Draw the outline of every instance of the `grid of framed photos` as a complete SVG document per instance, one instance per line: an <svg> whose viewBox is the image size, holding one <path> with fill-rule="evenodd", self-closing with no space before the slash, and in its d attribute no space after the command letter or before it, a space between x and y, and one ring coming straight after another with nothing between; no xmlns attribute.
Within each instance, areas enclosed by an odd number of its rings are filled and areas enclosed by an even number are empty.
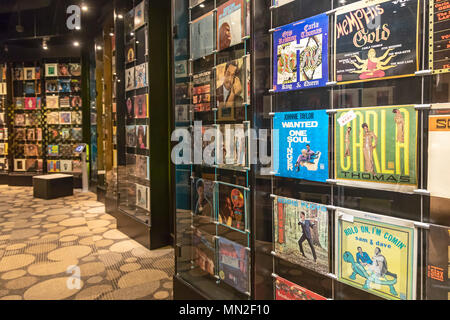
<svg viewBox="0 0 450 320"><path fill-rule="evenodd" d="M75 156L74 149L77 145L83 141L82 126L82 108L81 85L81 64L79 59L57 59L44 61L45 85L43 95L45 97L46 128L45 132L47 168L47 173L55 173L59 172L68 173L81 173L81 160L79 156Z"/></svg>
<svg viewBox="0 0 450 320"><path fill-rule="evenodd" d="M133 216L145 224L150 224L150 203L151 199L150 184L150 143L149 130L150 126L149 111L149 98L148 67L149 56L148 43L148 2L144 1L134 1L133 9L124 16L125 32L125 61L120 63L125 63L125 90L126 108L125 147L126 175L119 179L120 188L122 193L120 200L120 209Z"/></svg>
<svg viewBox="0 0 450 320"><path fill-rule="evenodd" d="M8 92L7 77L7 64L1 64L0 67L0 173L7 173L9 170L9 160L8 156L9 136L9 127L8 122L9 114Z"/></svg>
<svg viewBox="0 0 450 320"><path fill-rule="evenodd" d="M249 141L247 133L250 128L250 71L249 2L244 0L216 1L190 1L186 11L187 19L179 25L186 23L187 29L180 30L179 38L185 35L186 43L178 41L175 56L175 127L190 130L195 161L188 167L177 167L177 175L186 172L190 178L190 204L183 213L177 213L177 228L183 254L177 261L177 269L184 280L194 285L215 299L249 299L251 295L250 277L251 257L250 242L251 236L249 166ZM191 246L192 250L183 249Z"/></svg>
<svg viewBox="0 0 450 320"><path fill-rule="evenodd" d="M25 62L23 63L14 63L12 68L14 113L12 119L13 135L12 148L11 152L13 155L12 163L13 167L11 171L16 172L30 172L34 173L43 171L44 155L44 145L43 130L45 127L45 120L43 110L43 105L41 96L43 89L42 70L39 62Z"/></svg>
<svg viewBox="0 0 450 320"><path fill-rule="evenodd" d="M255 18L265 24L273 46L265 52L270 56L270 69L265 61L255 65L261 79L256 79L256 89L265 90L270 107L257 116L262 128L274 129L272 145L272 164L269 168L270 184L257 184L257 194L270 193L271 202L262 204L259 211L265 221L271 215L272 239L271 252L272 264L257 266L256 277L272 267L273 291L261 292L258 298L269 297L282 300L329 299L376 299L409 300L434 298L449 299L448 257L449 195L444 184L448 183L447 159L449 105L448 84L448 58L443 46L448 32L446 19L436 25L437 17L446 10L442 3L435 1L425 2L413 0L400 2L391 0L335 1L314 2L306 0L272 1L270 9L258 3ZM357 27L351 27L351 21L359 21ZM435 38L427 36L433 31ZM427 262L420 258L427 255Z"/></svg>

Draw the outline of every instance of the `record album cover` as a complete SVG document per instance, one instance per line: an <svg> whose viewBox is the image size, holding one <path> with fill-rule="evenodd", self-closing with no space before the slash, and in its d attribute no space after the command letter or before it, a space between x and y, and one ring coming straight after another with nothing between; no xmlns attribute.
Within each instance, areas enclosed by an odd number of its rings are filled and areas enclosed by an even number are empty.
<svg viewBox="0 0 450 320"><path fill-rule="evenodd" d="M144 25L146 21L146 0L142 1L134 8L134 29L137 29Z"/></svg>
<svg viewBox="0 0 450 320"><path fill-rule="evenodd" d="M15 114L14 122L15 126L25 126L25 114Z"/></svg>
<svg viewBox="0 0 450 320"><path fill-rule="evenodd" d="M428 232L427 251L427 265L426 296L426 300L450 300L450 280L449 276L450 266L450 228L435 225L431 225Z"/></svg>
<svg viewBox="0 0 450 320"><path fill-rule="evenodd" d="M132 41L126 45L125 51L126 53L126 63L130 63L135 61L136 60L135 49L135 44L134 40Z"/></svg>
<svg viewBox="0 0 450 320"><path fill-rule="evenodd" d="M50 173L56 173L61 172L60 165L60 161L58 160L47 160L47 172Z"/></svg>
<svg viewBox="0 0 450 320"><path fill-rule="evenodd" d="M326 298L313 292L291 282L278 276L275 279L275 291L276 300L327 300Z"/></svg>
<svg viewBox="0 0 450 320"><path fill-rule="evenodd" d="M148 149L148 126L146 125L139 125L137 126L136 127L136 147L139 149Z"/></svg>
<svg viewBox="0 0 450 320"><path fill-rule="evenodd" d="M248 204L246 200L246 192L243 187L236 186L220 183L218 185L218 219L220 224L239 230L244 231L246 230L247 220Z"/></svg>
<svg viewBox="0 0 450 320"><path fill-rule="evenodd" d="M70 99L70 106L73 108L81 108L82 106L82 98L79 96L71 96Z"/></svg>
<svg viewBox="0 0 450 320"><path fill-rule="evenodd" d="M148 211L150 210L150 188L142 185L136 184L136 206Z"/></svg>
<svg viewBox="0 0 450 320"><path fill-rule="evenodd" d="M82 123L82 111L72 111L71 114L71 123L77 125L81 125Z"/></svg>
<svg viewBox="0 0 450 320"><path fill-rule="evenodd" d="M193 94L192 99L194 107L194 112L206 112L211 111L211 83L212 77L211 71L205 71L205 72L193 75Z"/></svg>
<svg viewBox="0 0 450 320"><path fill-rule="evenodd" d="M329 245L328 232L329 216L328 211L325 205L281 197L274 197L274 211L273 216L275 251L277 255L290 262L315 271L322 274L330 273L328 249Z"/></svg>
<svg viewBox="0 0 450 320"><path fill-rule="evenodd" d="M55 125L59 124L60 119L59 112L49 112L47 115L47 123L51 125Z"/></svg>
<svg viewBox="0 0 450 320"><path fill-rule="evenodd" d="M218 243L219 249L219 276L221 280L243 293L249 292L249 256L246 248L239 244L228 240L220 236Z"/></svg>
<svg viewBox="0 0 450 320"><path fill-rule="evenodd" d="M125 85L126 91L129 91L135 89L135 68L133 67L134 68L126 69L125 76Z"/></svg>
<svg viewBox="0 0 450 320"><path fill-rule="evenodd" d="M58 93L58 81L56 80L48 80L45 82L46 88L46 93Z"/></svg>
<svg viewBox="0 0 450 320"><path fill-rule="evenodd" d="M60 160L60 168L61 172L68 173L72 172L72 160Z"/></svg>
<svg viewBox="0 0 450 320"><path fill-rule="evenodd" d="M243 23L244 17L243 4L243 0L230 0L225 3L217 8L217 32L216 36L217 42L217 49L220 51L228 48L242 42L242 38L244 35L244 31Z"/></svg>
<svg viewBox="0 0 450 320"><path fill-rule="evenodd" d="M75 77L81 76L81 64L77 63L69 63L69 71L71 76L77 76Z"/></svg>
<svg viewBox="0 0 450 320"><path fill-rule="evenodd" d="M149 95L145 94L143 95L139 95L134 97L134 106L135 118L138 119L143 119L148 117L148 96Z"/></svg>
<svg viewBox="0 0 450 320"><path fill-rule="evenodd" d="M59 156L59 145L48 145L47 148L47 155L50 156Z"/></svg>
<svg viewBox="0 0 450 320"><path fill-rule="evenodd" d="M212 11L199 18L191 22L191 59L195 60L205 56L209 55L213 52L214 48L214 15Z"/></svg>
<svg viewBox="0 0 450 320"><path fill-rule="evenodd" d="M134 97L129 97L131 98L127 98L126 105L127 120L130 121L134 119L134 112L135 114L134 107L134 103L133 101Z"/></svg>
<svg viewBox="0 0 450 320"><path fill-rule="evenodd" d="M61 97L59 100L59 104L60 108L70 108L70 97Z"/></svg>
<svg viewBox="0 0 450 320"><path fill-rule="evenodd" d="M417 49L419 37L418 27L419 23L419 0L413 0L400 1L394 0L365 0L353 3L338 9L335 14L335 50L334 55L335 63L334 73L335 81L342 83L347 83L412 76L418 71L419 65L418 55L420 50Z"/></svg>
<svg viewBox="0 0 450 320"><path fill-rule="evenodd" d="M213 236L206 233L196 228L193 232L193 241L192 239L193 246L194 264L204 271L213 276L215 275L215 251L216 253L215 245L215 241Z"/></svg>
<svg viewBox="0 0 450 320"><path fill-rule="evenodd" d="M218 112L217 117L218 121L232 121L236 119L236 109L244 107L243 106L245 91L245 78L244 80L245 73L243 69L243 59L241 58L230 62L221 64L216 67L216 99Z"/></svg>
<svg viewBox="0 0 450 320"><path fill-rule="evenodd" d="M135 89L137 89L145 87L148 85L147 82L147 63L142 63L144 64L137 65L135 68Z"/></svg>
<svg viewBox="0 0 450 320"><path fill-rule="evenodd" d="M274 60L273 91L286 91L325 86L328 81L328 40L329 18L327 14L322 14L317 16L296 22L282 27L276 28L273 34L273 45L274 49L273 56L278 58Z"/></svg>
<svg viewBox="0 0 450 320"><path fill-rule="evenodd" d="M136 126L132 125L133 126L126 126L126 146L131 148L135 148L136 146Z"/></svg>
<svg viewBox="0 0 450 320"><path fill-rule="evenodd" d="M217 140L217 165L221 168L240 170L244 170L248 167L249 157L248 153L249 141L249 136L246 137L246 126L243 124L237 124L233 125L229 124L219 125L220 136Z"/></svg>
<svg viewBox="0 0 450 320"><path fill-rule="evenodd" d="M62 125L68 125L72 123L71 112L60 112L59 115L59 123Z"/></svg>
<svg viewBox="0 0 450 320"><path fill-rule="evenodd" d="M33 95L36 94L36 90L35 87L36 83L33 81L26 81L24 85L24 90L25 94L29 95Z"/></svg>
<svg viewBox="0 0 450 320"><path fill-rule="evenodd" d="M59 79L58 82L58 92L63 93L70 93L71 91L71 80L69 79Z"/></svg>
<svg viewBox="0 0 450 320"><path fill-rule="evenodd" d="M29 156L34 157L40 156L40 152L41 153L39 149L40 149L38 145L34 144L25 144L24 148L24 152L25 156Z"/></svg>
<svg viewBox="0 0 450 320"><path fill-rule="evenodd" d="M45 76L48 77L57 77L58 73L58 64L45 64Z"/></svg>
<svg viewBox="0 0 450 320"><path fill-rule="evenodd" d="M58 64L58 76L70 76L68 64L63 63L59 63L61 64Z"/></svg>
<svg viewBox="0 0 450 320"><path fill-rule="evenodd" d="M139 178L149 180L150 178L149 174L150 164L150 158L145 156L136 155L136 165L135 176Z"/></svg>
<svg viewBox="0 0 450 320"><path fill-rule="evenodd" d="M59 97L57 96L46 96L46 107L49 109L55 109L59 108Z"/></svg>
<svg viewBox="0 0 450 320"><path fill-rule="evenodd" d="M192 188L193 192L192 194L193 196L192 200L193 206L192 210L195 215L205 217L211 220L214 218L214 181L210 180L205 178L196 178L193 180L193 184ZM214 176L210 177L210 178L214 179Z"/></svg>
<svg viewBox="0 0 450 320"><path fill-rule="evenodd" d="M274 157L273 161L274 171L276 176L322 182L326 182L329 177L329 161L328 157L329 147L328 143L329 127L329 117L326 110L313 110L309 111L297 112L276 113L273 119L273 126L274 130L278 130L278 137L273 140L273 153Z"/></svg>
<svg viewBox="0 0 450 320"><path fill-rule="evenodd" d="M365 212L340 208L336 211L335 252L336 269L338 280L349 285L386 299L395 300L412 300L416 299L417 231L414 222Z"/></svg>
<svg viewBox="0 0 450 320"><path fill-rule="evenodd" d="M336 178L339 184L376 189L381 189L399 192L410 192L417 189L417 112L414 106L391 106L387 107L377 106L378 107L343 109L339 109L335 117L335 170Z"/></svg>
<svg viewBox="0 0 450 320"><path fill-rule="evenodd" d="M36 108L37 101L35 97L27 97L23 100L25 101L25 105L24 109L27 110L35 110Z"/></svg>

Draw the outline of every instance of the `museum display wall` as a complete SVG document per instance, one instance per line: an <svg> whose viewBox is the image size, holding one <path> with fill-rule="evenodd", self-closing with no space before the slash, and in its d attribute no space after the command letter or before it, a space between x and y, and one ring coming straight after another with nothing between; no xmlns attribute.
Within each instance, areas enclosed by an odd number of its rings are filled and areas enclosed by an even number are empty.
<svg viewBox="0 0 450 320"><path fill-rule="evenodd" d="M277 299L281 300L356 299L385 299L402 300L449 299L449 273L450 220L448 185L450 174L446 165L450 112L448 35L450 28L447 12L448 1L391 0L335 1L288 0L282 1L174 1L173 26L175 97L174 106L176 128L190 129L192 139L203 137L202 155L213 153L214 163L197 163L193 146L191 160L176 166L177 262L175 296L183 297L190 293L206 299ZM251 138L239 133L254 128L258 135ZM259 157L257 163L249 159L255 151ZM272 135L266 139L261 129Z"/></svg>

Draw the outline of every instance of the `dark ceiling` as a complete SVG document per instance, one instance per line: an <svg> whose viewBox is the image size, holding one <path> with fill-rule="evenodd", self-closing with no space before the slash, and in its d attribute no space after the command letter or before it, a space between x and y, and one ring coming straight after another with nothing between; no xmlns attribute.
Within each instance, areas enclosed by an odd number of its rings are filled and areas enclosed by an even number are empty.
<svg viewBox="0 0 450 320"><path fill-rule="evenodd" d="M71 45L74 40L82 42L90 42L95 37L101 34L101 27L106 18L112 19L113 9L113 0L87 0L83 1L79 0L0 0L0 50L3 51L5 46L28 48L38 48L42 46L42 41L43 37L50 37L48 44L50 46ZM81 26L81 30L67 30L66 21L69 16L66 12L68 6L75 4L80 5L82 1L90 9L86 12L82 12ZM23 32L17 32L16 26L20 24L23 28Z"/></svg>

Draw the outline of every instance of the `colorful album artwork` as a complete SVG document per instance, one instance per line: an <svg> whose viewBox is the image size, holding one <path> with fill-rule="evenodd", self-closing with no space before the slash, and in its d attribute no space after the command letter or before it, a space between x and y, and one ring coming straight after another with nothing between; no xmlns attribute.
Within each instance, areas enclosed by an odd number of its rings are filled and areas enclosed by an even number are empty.
<svg viewBox="0 0 450 320"><path fill-rule="evenodd" d="M33 67L27 67L29 68L24 68L24 80L35 80L35 68Z"/></svg>
<svg viewBox="0 0 450 320"><path fill-rule="evenodd" d="M58 82L58 92L61 93L70 93L71 91L71 80L69 79L59 79Z"/></svg>
<svg viewBox="0 0 450 320"><path fill-rule="evenodd" d="M192 99L194 107L194 112L206 112L211 111L211 75L212 77L211 71L206 71L201 73L193 75L193 95Z"/></svg>
<svg viewBox="0 0 450 320"><path fill-rule="evenodd" d="M59 145L48 145L47 148L47 152L48 156L59 156Z"/></svg>
<svg viewBox="0 0 450 320"><path fill-rule="evenodd" d="M149 180L150 178L149 172L150 166L150 158L145 156L136 155L136 165L135 176L139 178Z"/></svg>
<svg viewBox="0 0 450 320"><path fill-rule="evenodd" d="M201 231L202 230L196 229L193 232L193 260L194 264L204 271L213 276L215 275L215 241L213 236Z"/></svg>
<svg viewBox="0 0 450 320"><path fill-rule="evenodd" d="M143 150L148 149L148 128L150 128L146 125L137 125L136 128L136 148Z"/></svg>
<svg viewBox="0 0 450 320"><path fill-rule="evenodd" d="M237 44L241 43L245 32L243 25L244 15L243 0L230 0L225 3L217 8L217 32L216 36L217 42L217 47L218 51L226 49Z"/></svg>
<svg viewBox="0 0 450 320"><path fill-rule="evenodd" d="M82 162L79 160L76 160L72 161L72 172L75 173L81 173L82 171Z"/></svg>
<svg viewBox="0 0 450 320"><path fill-rule="evenodd" d="M249 128L243 124L226 124L224 125L219 125L219 133L220 131L219 139L216 140L218 144L216 150L218 150L216 160L217 164L220 168L224 168L238 170L245 170L249 165L249 156L248 151L250 143L247 129Z"/></svg>
<svg viewBox="0 0 450 320"><path fill-rule="evenodd" d="M347 83L413 76L419 67L418 51L419 0L400 1L396 0L364 0L342 7L335 12L335 63L334 78L339 83Z"/></svg>
<svg viewBox="0 0 450 320"><path fill-rule="evenodd" d="M204 178L195 178L193 182L192 195L193 196L192 201L193 207L192 209L195 216L199 216L208 218L208 220L212 220L214 216L214 191L215 193L214 181Z"/></svg>
<svg viewBox="0 0 450 320"><path fill-rule="evenodd" d="M329 214L325 205L281 197L274 198L274 215L275 251L278 256L292 263L297 264L323 274L329 274L329 258L328 249L329 245L328 232Z"/></svg>
<svg viewBox="0 0 450 320"><path fill-rule="evenodd" d="M244 60L241 58L230 62L221 64L216 67L216 99L218 112L217 117L217 121L232 121L236 119L237 108L243 109L245 90L245 71L243 68L244 64Z"/></svg>
<svg viewBox="0 0 450 320"><path fill-rule="evenodd" d="M195 60L211 54L214 49L214 12L210 12L195 20L191 24L191 59Z"/></svg>
<svg viewBox="0 0 450 320"><path fill-rule="evenodd" d="M40 149L38 145L34 144L25 144L24 148L24 152L25 156L34 157L36 157L40 155Z"/></svg>
<svg viewBox="0 0 450 320"><path fill-rule="evenodd" d="M329 147L329 117L325 110L311 110L311 111L276 113L273 119L273 126L276 138L277 132L279 137L274 139L273 147L274 163L274 171L276 176L322 182L326 182L329 177L329 161L328 157Z"/></svg>
<svg viewBox="0 0 450 320"><path fill-rule="evenodd" d="M148 64L146 63L142 63L144 64L137 65L135 68L135 89L137 89L145 87L148 85L147 80L147 68Z"/></svg>
<svg viewBox="0 0 450 320"><path fill-rule="evenodd" d="M352 210L339 208L335 213L336 220L335 243L337 247L335 253L336 268L338 280L349 285L386 299L397 300L414 300L416 296L417 231L413 222L400 219Z"/></svg>
<svg viewBox="0 0 450 320"><path fill-rule="evenodd" d="M55 125L59 124L60 119L59 112L49 112L47 115L47 124L51 125Z"/></svg>
<svg viewBox="0 0 450 320"><path fill-rule="evenodd" d="M69 63L69 71L71 76L73 76L77 77L81 76L81 64L77 63Z"/></svg>
<svg viewBox="0 0 450 320"><path fill-rule="evenodd" d="M218 183L218 220L220 224L242 231L245 231L247 227L247 219L248 205L246 200L247 196L246 192L243 187L235 186L222 183Z"/></svg>
<svg viewBox="0 0 450 320"><path fill-rule="evenodd" d="M14 98L15 109L24 109L24 98L22 97L18 97Z"/></svg>
<svg viewBox="0 0 450 320"><path fill-rule="evenodd" d="M136 60L135 47L135 42L133 39L131 42L127 44L125 49L126 55L126 63L130 63L135 61Z"/></svg>
<svg viewBox="0 0 450 320"><path fill-rule="evenodd" d="M36 92L35 86L35 82L33 81L26 81L24 84L24 90L25 94L30 95L34 95Z"/></svg>
<svg viewBox="0 0 450 320"><path fill-rule="evenodd" d="M143 95L139 95L134 97L134 106L135 118L138 119L144 119L148 117L148 96L149 95L145 94Z"/></svg>
<svg viewBox="0 0 450 320"><path fill-rule="evenodd" d="M81 108L82 106L82 98L79 96L71 96L70 99L70 107L73 108Z"/></svg>
<svg viewBox="0 0 450 320"><path fill-rule="evenodd" d="M411 192L417 188L417 112L413 106L391 106L389 107L379 107L344 109L339 109L335 116L335 172L338 183L353 186L377 189L384 189L399 192Z"/></svg>
<svg viewBox="0 0 450 320"><path fill-rule="evenodd" d="M127 118L125 118L129 121L132 121L134 118L134 106L133 97L131 97L127 99L126 104L126 108Z"/></svg>
<svg viewBox="0 0 450 320"><path fill-rule="evenodd" d="M70 135L68 139L70 139L71 137L72 140L81 142L83 137L82 130L82 128L71 128Z"/></svg>
<svg viewBox="0 0 450 320"><path fill-rule="evenodd" d="M58 93L58 81L56 80L48 80L45 82L46 88L46 93Z"/></svg>
<svg viewBox="0 0 450 320"><path fill-rule="evenodd" d="M235 288L240 292L245 293L249 291L249 255L247 249L243 246L237 243L228 240L222 237L220 237L218 241L219 251L219 262L218 266L220 279L229 285Z"/></svg>
<svg viewBox="0 0 450 320"><path fill-rule="evenodd" d="M126 126L126 146L131 148L135 148L136 146L136 126L132 125L133 126Z"/></svg>
<svg viewBox="0 0 450 320"><path fill-rule="evenodd" d="M63 63L59 63L61 64L58 64L58 76L64 76L62 77L70 76L69 69L69 68L68 64Z"/></svg>
<svg viewBox="0 0 450 320"><path fill-rule="evenodd" d="M70 92L75 93L81 94L81 82L79 80L75 79L71 79L70 84Z"/></svg>
<svg viewBox="0 0 450 320"><path fill-rule="evenodd" d="M329 19L327 14L322 14L311 18L303 20L275 29L273 36L274 57L278 57L274 61L273 90L279 92L318 87L325 86L328 80L328 39Z"/></svg>
<svg viewBox="0 0 450 320"><path fill-rule="evenodd" d="M80 111L72 111L71 114L71 123L75 125L81 125L82 123L82 112Z"/></svg>
<svg viewBox="0 0 450 320"><path fill-rule="evenodd" d="M5 117L5 113L0 113L0 125L5 125L6 123Z"/></svg>
<svg viewBox="0 0 450 320"><path fill-rule="evenodd" d="M27 110L35 110L36 108L37 101L35 97L28 97L24 99L25 103L25 105L24 109Z"/></svg>
<svg viewBox="0 0 450 320"><path fill-rule="evenodd" d="M448 13L449 3L447 0L430 0L429 3L429 57L430 69L436 74L450 72L450 51L449 53L450 45L450 17Z"/></svg>
<svg viewBox="0 0 450 320"><path fill-rule="evenodd" d="M427 300L450 300L450 280L449 276L450 266L450 228L434 225L430 225L430 229L427 231L428 235L427 248L427 266L426 297Z"/></svg>
<svg viewBox="0 0 450 320"><path fill-rule="evenodd" d="M305 301L314 300L327 300L326 298L313 292L302 287L287 280L278 276L275 279L275 292L276 300L307 300Z"/></svg>
<svg viewBox="0 0 450 320"><path fill-rule="evenodd" d="M70 108L70 97L61 97L59 100L59 104L61 108Z"/></svg>
<svg viewBox="0 0 450 320"><path fill-rule="evenodd" d="M60 160L47 160L47 172L50 173L57 173L61 172L60 164Z"/></svg>
<svg viewBox="0 0 450 320"><path fill-rule="evenodd" d="M136 184L136 205L141 208L148 211L150 210L150 189L149 187Z"/></svg>
<svg viewBox="0 0 450 320"><path fill-rule="evenodd" d="M57 77L58 73L58 64L45 64L45 76L48 77Z"/></svg>
<svg viewBox="0 0 450 320"><path fill-rule="evenodd" d="M145 5L146 1L143 1L137 5L134 10L134 29L137 29L144 25L146 21L146 10Z"/></svg>
<svg viewBox="0 0 450 320"><path fill-rule="evenodd" d="M60 112L59 114L60 118L59 123L62 125L68 125L72 123L71 116L71 112Z"/></svg>
<svg viewBox="0 0 450 320"><path fill-rule="evenodd" d="M133 67L134 68L126 69L125 76L125 85L126 91L129 91L135 89L135 68Z"/></svg>
<svg viewBox="0 0 450 320"><path fill-rule="evenodd" d="M448 210L450 206L450 192L449 188L450 182L450 169L448 163L448 159L450 159L450 104L438 104L433 105L429 113L428 138L428 185L427 189L430 193L430 218L432 223L444 225L450 225L450 216Z"/></svg>
<svg viewBox="0 0 450 320"><path fill-rule="evenodd" d="M133 9L126 13L126 14L124 17L124 24L125 34L128 35L134 35L134 18L135 14L134 13L134 9Z"/></svg>

